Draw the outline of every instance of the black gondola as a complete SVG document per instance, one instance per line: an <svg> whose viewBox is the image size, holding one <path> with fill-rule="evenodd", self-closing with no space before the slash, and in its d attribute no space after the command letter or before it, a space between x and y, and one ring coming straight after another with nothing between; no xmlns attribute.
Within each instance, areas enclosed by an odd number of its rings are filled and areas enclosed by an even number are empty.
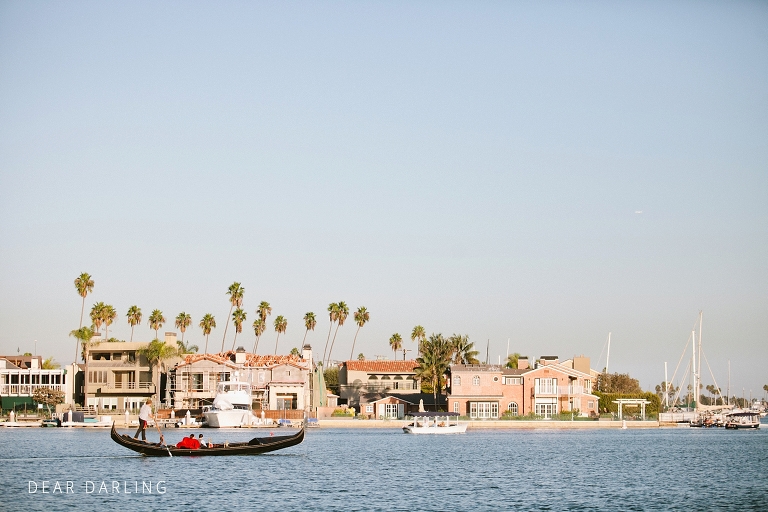
<svg viewBox="0 0 768 512"><path fill-rule="evenodd" d="M274 436L258 438L254 438L247 442L217 444L211 447L196 449L178 448L174 446L163 446L156 443L144 442L127 435L117 433L114 422L110 436L115 442L131 450L147 456L211 456L234 455L254 455L278 450L299 444L303 441L305 430L303 426L298 433L288 436Z"/></svg>

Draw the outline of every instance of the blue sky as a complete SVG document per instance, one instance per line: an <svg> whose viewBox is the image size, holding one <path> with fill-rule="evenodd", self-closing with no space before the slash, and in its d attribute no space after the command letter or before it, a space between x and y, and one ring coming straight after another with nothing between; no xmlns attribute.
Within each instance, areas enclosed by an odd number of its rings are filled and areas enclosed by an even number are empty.
<svg viewBox="0 0 768 512"><path fill-rule="evenodd" d="M721 388L731 360L731 389L759 394L768 381L765 319L768 315L768 6L760 2L708 3L361 2L209 3L2 2L0 14L0 353L32 350L71 363L81 303L72 282L82 271L92 273L97 286L85 305L104 300L119 310L115 336L129 337L125 314L130 305L162 310L169 321L183 310L192 314L195 326L204 313L215 314L219 327L210 338L220 342L229 305L224 292L234 280L243 283L249 327L258 301L266 300L289 321L282 349L301 344L303 313L313 310L321 319L309 338L317 356L327 341L327 304L341 300L371 310L371 322L360 331L355 352L389 356L388 338L397 331L406 338L417 323L431 332L466 334L495 361L509 348L527 355L591 356L595 368L608 332L612 332L611 371L629 372L647 388L663 381L663 361L677 362L700 309L704 311L704 351ZM347 358L355 331L351 322L340 329L333 356ZM148 340L152 333L145 322L135 337ZM187 337L201 345L200 329L191 329ZM272 329L263 338L273 348Z"/></svg>

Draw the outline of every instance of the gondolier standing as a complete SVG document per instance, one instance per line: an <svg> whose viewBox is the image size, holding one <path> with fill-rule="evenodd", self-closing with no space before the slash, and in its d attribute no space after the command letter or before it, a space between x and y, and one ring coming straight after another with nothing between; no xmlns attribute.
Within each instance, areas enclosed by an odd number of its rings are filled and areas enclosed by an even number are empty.
<svg viewBox="0 0 768 512"><path fill-rule="evenodd" d="M148 421L152 414L151 403L152 405L152 400L148 398L145 403L140 409L139 418L139 426L134 436L134 439L138 439L139 432L141 433L143 441L146 441L146 434L145 432Z"/></svg>

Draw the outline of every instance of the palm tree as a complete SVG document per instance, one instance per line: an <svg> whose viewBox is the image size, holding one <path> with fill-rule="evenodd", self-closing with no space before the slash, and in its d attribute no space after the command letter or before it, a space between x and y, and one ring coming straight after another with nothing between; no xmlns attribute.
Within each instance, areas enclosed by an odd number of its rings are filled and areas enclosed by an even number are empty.
<svg viewBox="0 0 768 512"><path fill-rule="evenodd" d="M402 338L399 333L395 333L390 337L389 342L390 346L395 353L395 360L397 357L397 353L402 347Z"/></svg>
<svg viewBox="0 0 768 512"><path fill-rule="evenodd" d="M477 359L478 351L474 349L474 343L470 342L467 335L461 335L455 334L448 339L453 353L453 364L479 364L479 360Z"/></svg>
<svg viewBox="0 0 768 512"><path fill-rule="evenodd" d="M234 351L236 342L237 334L242 333L242 325L245 320L247 315L245 311L239 307L233 312L232 317L236 330L233 342L232 350Z"/></svg>
<svg viewBox="0 0 768 512"><path fill-rule="evenodd" d="M303 347L309 330L314 330L316 326L316 320L314 312L307 312L304 317L305 326L306 330L305 331L305 335L302 344Z"/></svg>
<svg viewBox="0 0 768 512"><path fill-rule="evenodd" d="M328 362L329 364L332 355L332 351L335 344L335 340L339 327L343 325L345 321L349 314L349 308L344 301L340 301L337 305L338 308L336 320L336 329L334 332L334 334L328 354Z"/></svg>
<svg viewBox="0 0 768 512"><path fill-rule="evenodd" d="M199 327L202 329L203 333L206 337L206 342L205 349L204 353L207 354L208 338L212 330L216 325L215 319L213 315L208 313L203 316L200 322Z"/></svg>
<svg viewBox="0 0 768 512"><path fill-rule="evenodd" d="M261 301L257 309L257 313L259 316L259 318L265 322L269 315L271 315L272 309L269 303L265 301Z"/></svg>
<svg viewBox="0 0 768 512"><path fill-rule="evenodd" d="M165 360L175 357L178 353L178 349L156 339L149 343L147 347L137 350L137 353L144 356L147 360L151 371L152 371L154 376L154 370L157 368L158 381L156 385L157 399L157 403L160 404L160 396L159 381L160 371Z"/></svg>
<svg viewBox="0 0 768 512"><path fill-rule="evenodd" d="M366 307L360 307L354 314L354 318L355 322L358 326L355 336L353 340L353 344L350 356L350 360L353 358L356 339L360 329L369 321L370 317L369 313Z"/></svg>
<svg viewBox="0 0 768 512"><path fill-rule="evenodd" d="M148 319L148 322L151 328L156 331L156 341L158 338L158 331L163 325L166 321L162 313L159 309L153 310Z"/></svg>
<svg viewBox="0 0 768 512"><path fill-rule="evenodd" d="M177 351L180 356L186 354L197 353L199 349L197 345L192 345L184 342L180 340L177 340Z"/></svg>
<svg viewBox="0 0 768 512"><path fill-rule="evenodd" d="M113 306L109 305L105 305L101 311L101 318L104 324L105 328L105 340L109 341L108 331L109 325L111 325L117 317L117 313Z"/></svg>
<svg viewBox="0 0 768 512"><path fill-rule="evenodd" d="M187 328L191 325L192 321L191 315L190 315L185 312L181 312L175 319L175 325L182 333L182 339L181 341L183 345L184 339L184 335Z"/></svg>
<svg viewBox="0 0 768 512"><path fill-rule="evenodd" d="M106 306L103 302L97 302L92 308L90 313L90 317L95 328L95 332L101 334L100 329L103 322L103 311Z"/></svg>
<svg viewBox="0 0 768 512"><path fill-rule="evenodd" d="M361 354L358 354L357 359L360 361L364 361L365 359L365 357L363 353L359 353Z"/></svg>
<svg viewBox="0 0 768 512"><path fill-rule="evenodd" d="M418 353L421 354L421 345L426 339L426 335L424 327L420 325L418 325L413 328L411 335L412 342L416 342L418 339Z"/></svg>
<svg viewBox="0 0 768 512"><path fill-rule="evenodd" d="M514 369L518 369L518 362L521 356L522 355L516 352L515 353L509 354L507 357L506 367L509 368Z"/></svg>
<svg viewBox="0 0 768 512"><path fill-rule="evenodd" d="M131 337L130 341L132 341L133 334L135 326L141 323L142 318L142 314L141 310L138 306L134 305L129 308L127 314L128 322L131 327Z"/></svg>
<svg viewBox="0 0 768 512"><path fill-rule="evenodd" d="M287 320L281 315L275 318L274 325L275 331L277 332L277 336L275 350L275 356L277 351L279 336L281 333L285 333L287 328Z"/></svg>
<svg viewBox="0 0 768 512"><path fill-rule="evenodd" d="M337 303L331 303L328 307L329 316L330 322L329 331L326 343L324 350L323 357L321 360L321 364L325 364L325 359L330 340L330 336L333 325L336 320L337 320L339 311Z"/></svg>
<svg viewBox="0 0 768 512"><path fill-rule="evenodd" d="M442 377L450 366L452 350L451 344L440 334L432 334L428 339L422 343L422 352L420 357L416 361L418 365L415 370L415 376L419 381L428 380L432 382L435 402L437 404L437 394L442 390Z"/></svg>
<svg viewBox="0 0 768 512"><path fill-rule="evenodd" d="M229 319L232 313L232 310L236 307L240 308L242 305L243 297L244 293L244 289L239 282L234 282L228 289L226 294L230 296L229 300L231 305L230 311L225 326L224 337L223 335L222 343L221 352L224 352L224 346L228 327Z"/></svg>
<svg viewBox="0 0 768 512"><path fill-rule="evenodd" d="M81 352L81 357L85 363L87 359L87 350L91 343L94 332L93 327L82 327L78 329L72 331L68 334L75 338L80 346Z"/></svg>
<svg viewBox="0 0 768 512"><path fill-rule="evenodd" d="M75 286L78 293L82 298L82 302L80 322L79 329L82 328L82 323L84 312L84 305L86 296L93 291L94 286L94 282L89 273L81 273L74 281ZM78 348L76 343L76 350L75 361L77 361L77 356Z"/></svg>
<svg viewBox="0 0 768 512"><path fill-rule="evenodd" d="M298 356L300 355L299 351L297 347L293 347L290 352L290 355L294 356Z"/></svg>
<svg viewBox="0 0 768 512"><path fill-rule="evenodd" d="M257 350L259 341L261 336L265 330L266 326L266 321L260 318L258 318L254 321L253 326L254 332L256 336L256 340L254 346L253 353L255 354Z"/></svg>

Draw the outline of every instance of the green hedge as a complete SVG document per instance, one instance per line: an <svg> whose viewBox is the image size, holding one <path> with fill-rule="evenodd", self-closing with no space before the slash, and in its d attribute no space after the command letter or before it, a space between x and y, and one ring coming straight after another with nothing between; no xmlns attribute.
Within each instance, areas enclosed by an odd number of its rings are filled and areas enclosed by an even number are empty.
<svg viewBox="0 0 768 512"><path fill-rule="evenodd" d="M646 417L657 416L660 409L660 398L654 392L632 393L604 393L597 391L593 391L594 395L598 396L599 400L598 406L600 414L603 415L607 409L608 413L618 414L618 404L613 403L614 400L621 399L645 399L652 403L646 405ZM641 406L627 407L622 407L623 415L639 415L641 410Z"/></svg>

